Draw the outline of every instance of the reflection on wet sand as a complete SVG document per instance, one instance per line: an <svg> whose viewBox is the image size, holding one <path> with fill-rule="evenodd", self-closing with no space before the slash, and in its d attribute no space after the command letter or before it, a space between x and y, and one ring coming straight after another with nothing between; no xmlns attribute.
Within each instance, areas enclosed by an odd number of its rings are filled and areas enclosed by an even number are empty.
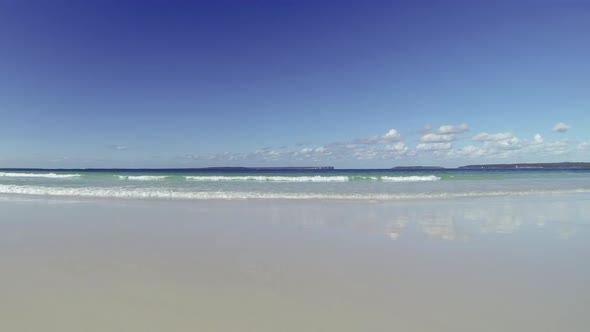
<svg viewBox="0 0 590 332"><path fill-rule="evenodd" d="M490 233L503 234L508 234L516 232L525 227L549 228L553 231L557 230L559 238L567 239L575 233L575 228L582 223L590 218L590 207L583 202L545 201L506 201L495 201L488 205L466 204L455 204L451 207L441 208L435 212L425 213L418 212L414 217L424 233L430 236L447 240L470 239L482 234Z"/></svg>
<svg viewBox="0 0 590 332"><path fill-rule="evenodd" d="M394 241L404 238L404 234L418 230L429 238L445 240L468 240L489 234L511 234L525 228L532 227L554 233L559 239L567 239L574 235L578 226L590 219L590 201L564 197L538 197L533 199L498 198L482 200L411 202L396 203L380 202L369 204L350 203L346 205L336 205L332 202L317 206L312 205L304 209L288 209L290 205L286 205L289 216L285 214L285 206L273 210L270 220L276 224L293 222L305 226L325 226L384 234ZM329 214L319 212L329 210Z"/></svg>

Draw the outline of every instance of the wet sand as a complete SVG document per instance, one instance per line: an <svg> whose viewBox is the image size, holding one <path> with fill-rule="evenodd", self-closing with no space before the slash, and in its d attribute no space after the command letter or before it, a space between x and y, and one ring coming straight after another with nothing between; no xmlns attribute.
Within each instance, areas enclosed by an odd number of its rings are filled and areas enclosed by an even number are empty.
<svg viewBox="0 0 590 332"><path fill-rule="evenodd" d="M524 197L394 202L287 201L254 200L248 201L186 201L80 200L6 197L0 198L0 331L343 331L586 331L590 323L590 283L590 195L564 195L547 197Z"/></svg>

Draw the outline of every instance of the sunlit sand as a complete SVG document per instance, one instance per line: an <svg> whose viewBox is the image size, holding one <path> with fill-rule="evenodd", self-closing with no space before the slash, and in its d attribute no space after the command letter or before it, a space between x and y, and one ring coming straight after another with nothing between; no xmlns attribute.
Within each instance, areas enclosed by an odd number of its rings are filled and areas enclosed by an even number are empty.
<svg viewBox="0 0 590 332"><path fill-rule="evenodd" d="M0 305L0 330L9 331L421 331L584 331L590 320L585 312L590 299L590 269L589 196L568 196L401 202L273 201L264 200L196 202L6 198L0 201L0 234L2 277Z"/></svg>

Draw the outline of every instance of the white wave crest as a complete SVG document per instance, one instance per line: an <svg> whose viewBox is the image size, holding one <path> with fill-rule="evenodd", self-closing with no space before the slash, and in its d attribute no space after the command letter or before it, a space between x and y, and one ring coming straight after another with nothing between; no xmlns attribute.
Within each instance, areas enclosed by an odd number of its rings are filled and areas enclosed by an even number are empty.
<svg viewBox="0 0 590 332"><path fill-rule="evenodd" d="M142 181L153 181L162 180L166 178L166 176L155 176L145 175L135 176L117 175L118 179L123 180Z"/></svg>
<svg viewBox="0 0 590 332"><path fill-rule="evenodd" d="M185 179L191 181L216 182L229 181L227 182L236 181L234 182L243 181L276 182L338 182L361 181L374 181L397 182L411 182L434 181L442 180L441 178L433 175L428 175L424 176L186 176Z"/></svg>
<svg viewBox="0 0 590 332"><path fill-rule="evenodd" d="M208 181L212 182L231 181L249 181L272 182L346 182L350 179L346 176L185 176L186 180L195 181Z"/></svg>
<svg viewBox="0 0 590 332"><path fill-rule="evenodd" d="M67 174L45 173L21 173L13 172L15 173L4 172L0 172L0 177L8 177L23 178L21 177L28 178L53 178L57 179L72 178L80 177L82 175L78 174Z"/></svg>
<svg viewBox="0 0 590 332"><path fill-rule="evenodd" d="M382 176L381 179L382 181L391 182L415 182L432 181L436 181L441 180L441 178L437 176L433 175L429 175L425 176Z"/></svg>
<svg viewBox="0 0 590 332"><path fill-rule="evenodd" d="M223 200L262 199L297 200L321 199L326 200L358 200L363 201L372 200L383 201L462 198L483 197L540 195L590 193L590 189L585 188L561 190L498 191L460 192L418 193L413 194L405 193L390 193L386 194L376 193L363 194L357 193L289 193L253 192L226 192L222 191L210 192L205 191L197 192L187 192L162 189L118 188L101 188L95 187L77 188L7 185L0 185L0 194L11 194L45 196L79 197L96 198L155 199L190 200L212 200L216 199Z"/></svg>

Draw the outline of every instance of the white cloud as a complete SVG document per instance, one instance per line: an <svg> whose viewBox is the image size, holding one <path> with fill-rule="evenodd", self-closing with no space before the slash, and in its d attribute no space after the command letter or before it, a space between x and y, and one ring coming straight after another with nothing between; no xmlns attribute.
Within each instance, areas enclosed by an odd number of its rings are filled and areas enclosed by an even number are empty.
<svg viewBox="0 0 590 332"><path fill-rule="evenodd" d="M353 144L362 144L369 145L382 144L399 141L401 140L401 136L396 129L390 129L388 132L381 136L375 136L363 138L356 139L351 142Z"/></svg>
<svg viewBox="0 0 590 332"><path fill-rule="evenodd" d="M450 142L458 140L460 138L456 135L470 130L466 124L461 124L459 125L445 125L441 126L436 130L432 131L429 126L425 128L426 132L424 134L420 139L422 142L429 143L437 143Z"/></svg>
<svg viewBox="0 0 590 332"><path fill-rule="evenodd" d="M433 143L442 142L450 142L456 140L456 135L454 134L442 134L432 133L428 133L424 135L419 139L423 142L429 142Z"/></svg>
<svg viewBox="0 0 590 332"><path fill-rule="evenodd" d="M469 158L469 159L482 157L486 155L486 151L482 148L471 145L465 147L449 151L448 155L447 153L447 158Z"/></svg>
<svg viewBox="0 0 590 332"><path fill-rule="evenodd" d="M398 159L402 158L415 156L416 152L408 147L404 142L399 142L385 146L385 149L382 154L383 159L393 158Z"/></svg>
<svg viewBox="0 0 590 332"><path fill-rule="evenodd" d="M386 150L394 152L404 152L408 151L408 148L404 142L400 142L386 146Z"/></svg>
<svg viewBox="0 0 590 332"><path fill-rule="evenodd" d="M355 158L358 160L369 160L374 159L378 156L379 152L374 148L372 147L368 147L370 148L361 149L357 149L354 153Z"/></svg>
<svg viewBox="0 0 590 332"><path fill-rule="evenodd" d="M110 145L112 146L108 146L108 148L113 150L122 151L128 150L128 147L119 145Z"/></svg>
<svg viewBox="0 0 590 332"><path fill-rule="evenodd" d="M565 123L559 122L553 127L552 131L555 132L560 133L564 133L568 131L571 127Z"/></svg>
<svg viewBox="0 0 590 332"><path fill-rule="evenodd" d="M383 139L389 142L395 141L399 141L401 139L401 135L394 129L390 129L383 137Z"/></svg>
<svg viewBox="0 0 590 332"><path fill-rule="evenodd" d="M470 130L469 126L466 124L461 124L459 125L446 125L439 127L439 128L436 132L440 134L456 134L465 132Z"/></svg>
<svg viewBox="0 0 590 332"><path fill-rule="evenodd" d="M474 140L482 142L499 141L501 141L508 140L514 138L514 134L506 132L502 133L490 134L484 132L479 134L472 138Z"/></svg>
<svg viewBox="0 0 590 332"><path fill-rule="evenodd" d="M445 159L458 161L462 160L466 162L471 159L482 160L489 162L493 162L498 159L519 158L516 160L527 160L534 161L551 160L552 157L564 158L563 156L571 153L575 151L584 151L585 148L590 148L590 145L578 144L574 144L567 139L547 142L541 135L537 133L530 140L518 138L514 134L507 132L501 133L481 133L472 138L480 144L457 148L452 147L450 142L442 142L428 143L421 144L416 147L416 151L432 151L436 157L440 157Z"/></svg>
<svg viewBox="0 0 590 332"><path fill-rule="evenodd" d="M491 133L481 133L473 137L472 145L455 147L455 141L459 140L462 133L470 129L465 125L449 126L429 130L420 137L417 146L409 147L396 129L392 129L381 135L347 141L334 142L318 146L312 145L289 149L279 149L264 148L254 152L238 153L222 153L213 155L195 156L189 155L186 159L199 160L207 164L236 165L293 165L309 164L336 165L349 162L362 161L368 166L380 160L402 159L408 163L430 163L427 158L434 158L438 160L448 160L458 164L478 161L496 162L527 161L537 161L566 159L590 150L590 144L570 141L566 139L557 141L547 141L538 133L527 139L522 139L509 132Z"/></svg>
<svg viewBox="0 0 590 332"><path fill-rule="evenodd" d="M466 157L501 158L506 158L519 153L530 144L528 141L517 138L513 134L508 132L489 134L484 132L473 137L473 140L480 142L483 145L478 149L472 149L469 151L464 151ZM542 139L539 134L535 139Z"/></svg>
<svg viewBox="0 0 590 332"><path fill-rule="evenodd" d="M307 154L312 152L315 150L312 148L303 148L300 152L303 154Z"/></svg>
<svg viewBox="0 0 590 332"><path fill-rule="evenodd" d="M451 143L445 143L438 142L434 143L423 143L419 144L416 148L416 150L421 151L434 151L447 150L451 149L452 145Z"/></svg>
<svg viewBox="0 0 590 332"><path fill-rule="evenodd" d="M552 142L548 142L543 145L541 150L539 152L544 154L555 155L561 155L570 152L571 148L572 148L571 143L569 140L566 139Z"/></svg>
<svg viewBox="0 0 590 332"><path fill-rule="evenodd" d="M519 149L523 147L525 142L522 140L516 137L511 137L513 138L503 140L491 141L485 142L484 145L485 146L498 149L507 150L515 150Z"/></svg>
<svg viewBox="0 0 590 332"><path fill-rule="evenodd" d="M351 144L360 144L371 145L378 144L380 140L380 137L376 136L372 137L362 138L360 138L353 140Z"/></svg>
<svg viewBox="0 0 590 332"><path fill-rule="evenodd" d="M571 142L567 139L558 141L546 142L540 134L536 134L532 140L521 139L510 133L502 133L492 134L482 133L473 138L480 142L481 146L468 146L463 148L448 150L443 156L448 159L482 159L492 161L496 159L504 159L518 156L518 159L535 161L544 160L548 157L560 156L571 152L575 149Z"/></svg>

